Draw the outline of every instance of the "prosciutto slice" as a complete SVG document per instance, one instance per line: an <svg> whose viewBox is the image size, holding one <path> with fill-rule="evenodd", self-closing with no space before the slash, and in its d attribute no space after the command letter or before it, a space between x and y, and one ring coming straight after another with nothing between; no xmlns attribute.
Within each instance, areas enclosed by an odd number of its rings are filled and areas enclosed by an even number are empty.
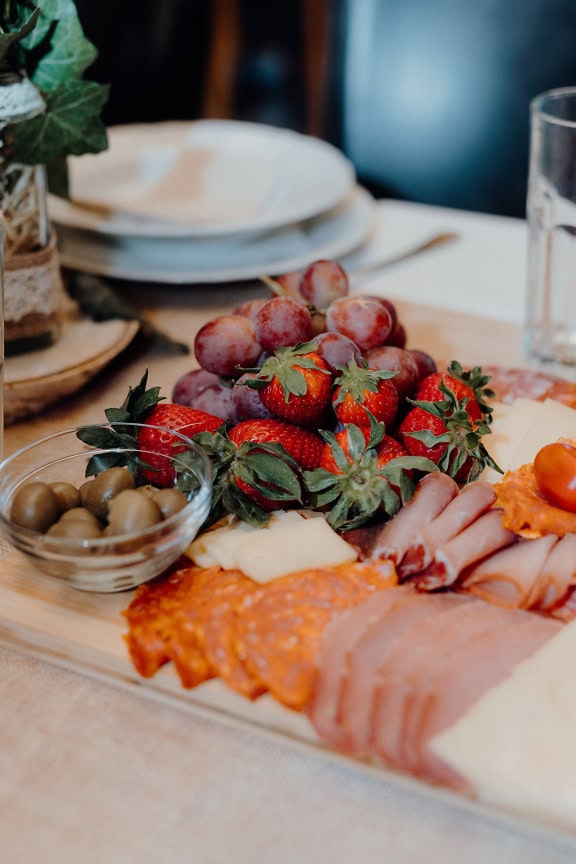
<svg viewBox="0 0 576 864"><path fill-rule="evenodd" d="M531 596L549 557L559 539L554 535L547 535L537 539L520 541L497 552L470 568L460 580L460 587L465 591L490 602L514 608L529 608L532 602ZM572 571L576 570L576 561L573 557Z"/></svg>
<svg viewBox="0 0 576 864"><path fill-rule="evenodd" d="M494 509L481 516L461 532L436 550L433 561L418 578L417 586L421 590L433 590L453 585L465 569L485 557L515 542L517 538L515 534L504 527L502 523L502 510Z"/></svg>
<svg viewBox="0 0 576 864"><path fill-rule="evenodd" d="M418 531L402 560L398 571L401 581L425 569L432 561L436 550L454 537L490 508L496 499L495 487L490 483L478 481L465 486L455 498L451 500L438 516Z"/></svg>
<svg viewBox="0 0 576 864"><path fill-rule="evenodd" d="M342 684L348 670L348 656L357 643L373 624L388 616L393 609L407 602L415 593L413 587L401 586L384 591L380 591L361 604L350 609L333 619L324 632L316 660L316 671L311 702L308 708L309 717L318 734L336 748L342 746L344 733L340 724L339 707Z"/></svg>
<svg viewBox="0 0 576 864"><path fill-rule="evenodd" d="M372 553L374 557L387 558L399 563L420 531L445 509L444 508L457 496L459 490L455 481L447 475L440 473L432 473L427 475L420 481L412 498L381 530L375 541Z"/></svg>

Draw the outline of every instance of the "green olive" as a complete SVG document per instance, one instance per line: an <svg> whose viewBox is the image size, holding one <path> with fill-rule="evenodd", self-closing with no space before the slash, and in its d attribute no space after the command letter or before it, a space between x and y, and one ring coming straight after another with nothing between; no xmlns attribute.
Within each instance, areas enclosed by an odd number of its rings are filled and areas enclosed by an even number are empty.
<svg viewBox="0 0 576 864"><path fill-rule="evenodd" d="M44 532L60 517L60 507L56 493L48 484L36 481L32 481L22 486L17 492L11 505L10 518L16 525L29 530L39 532Z"/></svg>
<svg viewBox="0 0 576 864"><path fill-rule="evenodd" d="M99 538L102 534L102 530L95 520L93 523L83 519L60 519L49 528L46 534L51 537L58 537L70 539L85 540Z"/></svg>
<svg viewBox="0 0 576 864"><path fill-rule="evenodd" d="M186 495L180 490L173 488L168 488L157 491L154 496L153 500L159 508L163 518L166 519L178 512L185 507L188 502Z"/></svg>
<svg viewBox="0 0 576 864"><path fill-rule="evenodd" d="M116 535L128 533L148 528L162 521L162 515L158 506L154 503L153 499L141 494L136 490L128 489L120 491L110 502L108 516L108 526L111 534Z"/></svg>
<svg viewBox="0 0 576 864"><path fill-rule="evenodd" d="M61 512L64 512L72 508L78 508L80 504L80 495L78 489L73 485L69 483L61 481L56 481L49 484L55 493L58 500Z"/></svg>
<svg viewBox="0 0 576 864"><path fill-rule="evenodd" d="M63 513L60 518L59 522L68 521L82 521L93 525L100 529L101 529L101 523L92 512L85 508L79 506L77 507L73 507Z"/></svg>
<svg viewBox="0 0 576 864"><path fill-rule="evenodd" d="M80 496L81 504L93 513L101 522L107 519L109 503L121 490L133 490L135 486L135 480L133 476L127 469L120 467L113 467L102 472L93 479L86 482L80 488Z"/></svg>

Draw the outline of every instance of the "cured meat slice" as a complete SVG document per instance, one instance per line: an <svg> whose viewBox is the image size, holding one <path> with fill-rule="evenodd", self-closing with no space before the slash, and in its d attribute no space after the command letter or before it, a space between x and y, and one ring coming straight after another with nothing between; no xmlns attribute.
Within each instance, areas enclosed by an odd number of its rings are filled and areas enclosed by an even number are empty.
<svg viewBox="0 0 576 864"><path fill-rule="evenodd" d="M547 560L558 540L555 535L549 535L533 540L522 540L497 552L473 566L459 579L461 589L489 602L513 608L530 608L535 586L539 579ZM571 570L576 570L576 560Z"/></svg>
<svg viewBox="0 0 576 864"><path fill-rule="evenodd" d="M131 659L138 672L144 677L152 677L160 667L171 659L171 643L174 633L174 627L186 607L193 607L199 594L203 592L206 585L213 583L221 572L219 568L186 567L178 570L163 578L139 587L127 610L123 613L126 617L129 629L125 637Z"/></svg>
<svg viewBox="0 0 576 864"><path fill-rule="evenodd" d="M217 676L223 679L230 687L251 699L255 698L264 692L263 688L248 672L236 652L236 628L239 607L249 593L258 589L258 584L239 570L220 571L217 579L206 584L205 589L197 594L192 608L185 608L185 616L180 616L170 646L170 653L183 686L192 687L209 677Z"/></svg>
<svg viewBox="0 0 576 864"><path fill-rule="evenodd" d="M451 500L440 514L418 532L402 559L398 571L401 581L423 570L430 564L437 549L454 537L490 508L497 497L493 485L487 482L477 481L464 487L456 497Z"/></svg>
<svg viewBox="0 0 576 864"><path fill-rule="evenodd" d="M495 400L510 404L518 397L523 397L543 402L547 397L576 408L576 384L553 375L528 369L490 366L484 366L482 371L491 376L490 387L495 394Z"/></svg>
<svg viewBox="0 0 576 864"><path fill-rule="evenodd" d="M392 563L384 561L379 564L357 563L343 565L329 569L316 569L288 575L262 586L247 596L240 609L237 624L236 649L248 672L281 703L295 710L302 710L310 703L315 669L315 659L323 632L333 618L348 608L361 602L375 592L396 585L396 574Z"/></svg>
<svg viewBox="0 0 576 864"><path fill-rule="evenodd" d="M323 633L317 657L312 697L308 712L311 722L321 738L335 747L344 746L344 732L340 724L340 700L343 683L348 673L349 655L359 640L375 622L389 616L391 610L404 603L416 594L412 586L401 586L385 591L380 591L332 620Z"/></svg>
<svg viewBox="0 0 576 864"><path fill-rule="evenodd" d="M447 475L440 473L432 473L424 477L419 483L411 500L388 522L384 526L376 539L373 550L373 556L392 560L398 564L421 530L443 511L450 501L455 498L459 491L456 482Z"/></svg>
<svg viewBox="0 0 576 864"><path fill-rule="evenodd" d="M434 737L450 727L483 695L491 688L510 675L517 664L532 655L565 626L556 621L521 610L508 610L509 625L495 628L469 642L465 649L452 653L448 662L438 673L422 713L423 719L420 736L422 760L417 773L421 777L433 782L462 788L462 781L449 766L433 753L430 744Z"/></svg>
<svg viewBox="0 0 576 864"><path fill-rule="evenodd" d="M450 599L446 607L426 617L404 634L388 657L386 663L379 667L374 686L373 711L373 735L369 751L392 767L403 769L403 733L404 707L409 697L411 688L411 677L421 661L434 652L439 641L449 645L449 636L458 618L468 606L476 605L479 601L459 595L444 595Z"/></svg>
<svg viewBox="0 0 576 864"><path fill-rule="evenodd" d="M339 714L341 731L338 741L339 747L359 756L369 756L373 734L373 712L376 687L379 674L397 654L409 649L410 637L426 618L454 605L455 595L442 594L432 595L420 595L414 592L403 602L373 624L353 647L348 656L347 673L341 683ZM456 604L461 600L456 597Z"/></svg>
<svg viewBox="0 0 576 864"><path fill-rule="evenodd" d="M505 628L511 624L510 610L482 602L476 602L465 607L452 623L452 627L445 637L430 645L430 650L420 657L410 676L410 688L404 707L401 759L404 769L417 774L421 772L423 759L422 750L422 729L425 720L428 704L434 697L442 677L458 654L458 663L471 643L498 628Z"/></svg>
<svg viewBox="0 0 576 864"><path fill-rule="evenodd" d="M477 519L460 533L436 550L433 561L416 580L419 590L433 590L453 585L465 568L487 556L515 542L517 538L513 532L503 527L501 510L492 510Z"/></svg>
<svg viewBox="0 0 576 864"><path fill-rule="evenodd" d="M558 540L549 553L542 569L532 597L530 599L530 607L542 611L549 611L559 604L567 594L571 585L576 584L576 534L566 534Z"/></svg>

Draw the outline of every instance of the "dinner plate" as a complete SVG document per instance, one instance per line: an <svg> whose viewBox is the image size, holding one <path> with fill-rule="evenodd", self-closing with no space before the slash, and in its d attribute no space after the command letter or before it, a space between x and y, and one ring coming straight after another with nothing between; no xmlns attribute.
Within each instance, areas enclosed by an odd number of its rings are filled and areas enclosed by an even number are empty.
<svg viewBox="0 0 576 864"><path fill-rule="evenodd" d="M325 141L288 130L253 123L218 120L115 126L109 129L109 150L70 160L71 202L51 195L49 201L50 215L55 224L79 228L113 236L150 237L207 237L264 231L316 216L339 204L354 187L355 173L352 164L339 150Z"/></svg>
<svg viewBox="0 0 576 864"><path fill-rule="evenodd" d="M62 266L81 271L130 280L179 284L192 284L237 281L296 270L317 259L341 257L362 244L370 235L374 218L374 200L367 191L357 186L342 203L323 216L253 237L227 239L219 238L202 239L174 238L119 238L96 234L79 229L62 226L58 229L58 241Z"/></svg>
<svg viewBox="0 0 576 864"><path fill-rule="evenodd" d="M129 345L139 328L138 321L114 319L98 323L71 312L64 317L60 338L49 347L6 358L4 372L4 420L8 424L35 414L59 400L79 390Z"/></svg>

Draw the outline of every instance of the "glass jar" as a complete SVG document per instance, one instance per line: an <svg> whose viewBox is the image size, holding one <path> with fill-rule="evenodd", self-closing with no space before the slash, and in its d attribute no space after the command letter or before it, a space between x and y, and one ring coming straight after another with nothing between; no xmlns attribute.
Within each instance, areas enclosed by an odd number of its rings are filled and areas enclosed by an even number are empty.
<svg viewBox="0 0 576 864"><path fill-rule="evenodd" d="M14 134L18 124L42 114L47 108L39 91L27 76L13 72L2 72L0 76L0 208L5 235L4 244L5 277L4 282L4 301L5 353L9 355L49 345L57 338L60 327L60 308L62 304L62 288L58 258L54 239L51 235L47 209L47 186L45 166L21 163L14 154Z"/></svg>

